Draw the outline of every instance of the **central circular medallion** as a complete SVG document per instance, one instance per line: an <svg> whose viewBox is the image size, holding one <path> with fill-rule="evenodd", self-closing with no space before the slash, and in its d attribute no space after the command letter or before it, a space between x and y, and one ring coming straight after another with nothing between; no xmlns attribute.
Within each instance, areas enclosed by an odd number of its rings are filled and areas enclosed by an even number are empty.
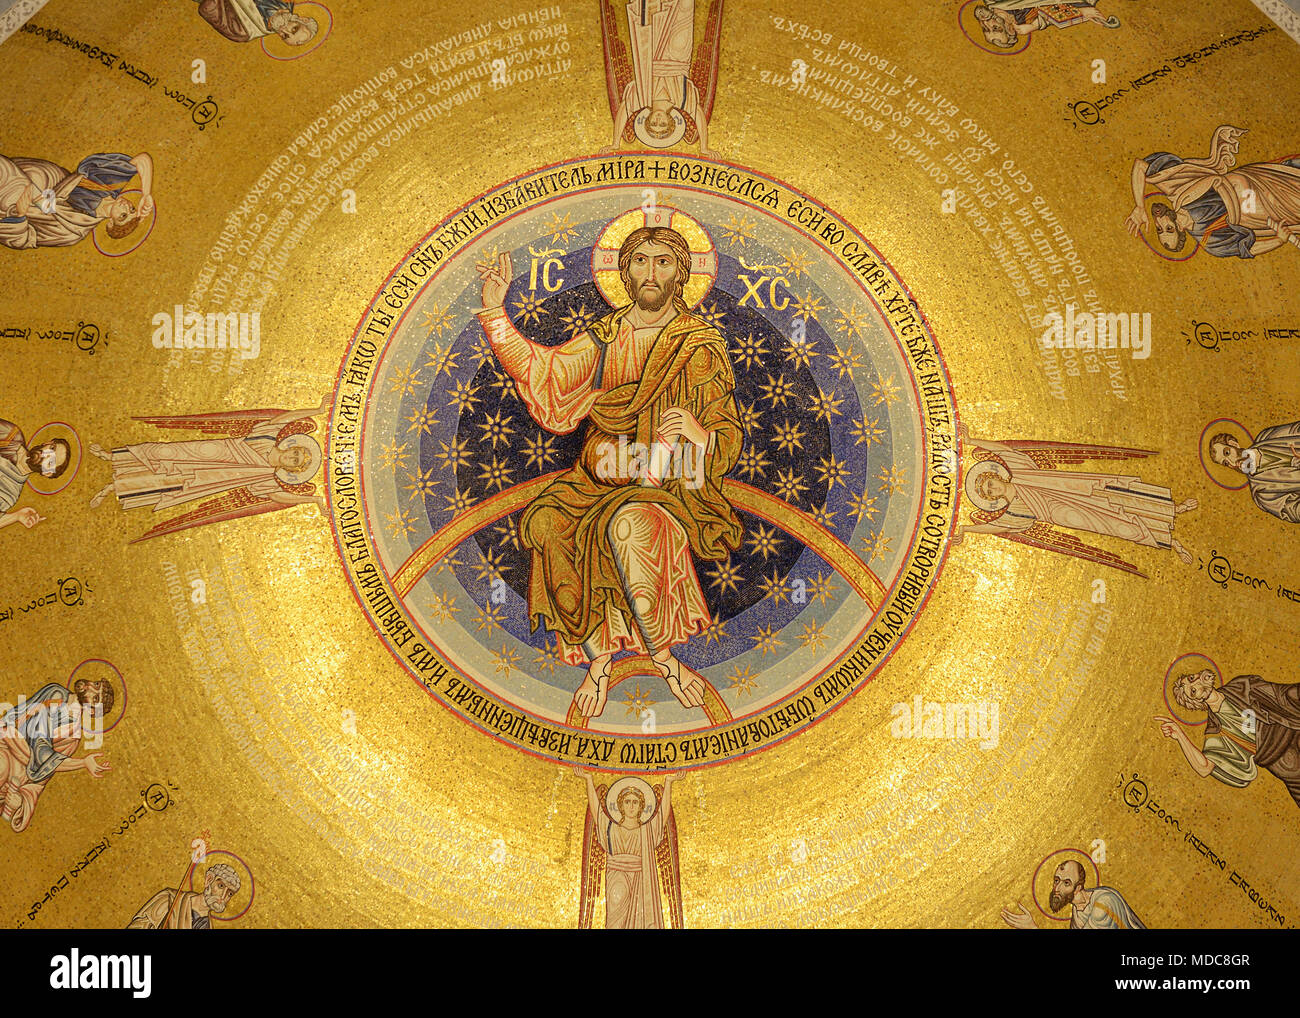
<svg viewBox="0 0 1300 1018"><path fill-rule="evenodd" d="M425 236L385 281L360 323L341 366L329 431L328 497L337 546L358 601L397 660L444 705L494 737L541 757L621 771L690 768L743 756L804 730L868 681L908 633L937 577L955 515L958 444L952 392L937 344L905 286L878 251L846 221L787 185L746 169L690 157L625 154L573 161L527 174L473 201Z"/></svg>

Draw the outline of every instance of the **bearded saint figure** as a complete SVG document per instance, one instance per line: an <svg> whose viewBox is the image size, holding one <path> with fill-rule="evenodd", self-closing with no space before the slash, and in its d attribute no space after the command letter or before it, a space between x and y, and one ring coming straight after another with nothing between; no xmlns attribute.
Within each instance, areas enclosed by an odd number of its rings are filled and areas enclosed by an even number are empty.
<svg viewBox="0 0 1300 1018"><path fill-rule="evenodd" d="M0 420L0 529L17 522L29 529L45 519L33 507L13 508L24 492L29 476L36 474L48 479L57 478L65 472L72 457L72 449L67 439L55 438L29 448L25 437L18 426L6 420Z"/></svg>
<svg viewBox="0 0 1300 1018"><path fill-rule="evenodd" d="M664 226L632 230L619 249L618 270L631 302L609 313L565 343L549 348L526 339L512 324L503 306L511 277L509 254L481 268L484 309L478 316L491 345L538 425L560 435L585 426L583 445L574 466L549 484L523 513L519 538L532 557L527 606L534 630L542 623L557 634L558 648L566 663L591 665L573 700L585 718L597 717L605 707L614 653L625 651L646 655L684 707L703 707L706 680L676 658L671 650L704 630L712 622L691 558L724 561L744 536L740 519L721 491L722 480L737 460L744 437L733 396L735 382L725 343L717 329L689 311L681 296L691 265L691 250L680 233ZM694 467L671 475L612 451L629 442L640 448L677 449L674 460Z"/></svg>
<svg viewBox="0 0 1300 1018"><path fill-rule="evenodd" d="M153 896L137 913L128 925L128 929L210 930L213 915L223 912L233 896L241 888L241 881L234 868L224 863L216 863L206 868L202 893L165 887ZM192 865L186 875L187 881L192 871Z"/></svg>
<svg viewBox="0 0 1300 1018"><path fill-rule="evenodd" d="M1124 224L1132 236L1140 237L1154 218L1154 241L1173 254L1183 251L1192 238L1214 257L1252 258L1288 244L1300 247L1300 157L1236 166L1236 158L1243 129L1225 125L1215 129L1208 158L1182 158L1169 152L1156 152L1134 162L1131 179L1134 208ZM1145 200L1152 189L1168 199L1153 204L1148 217Z"/></svg>

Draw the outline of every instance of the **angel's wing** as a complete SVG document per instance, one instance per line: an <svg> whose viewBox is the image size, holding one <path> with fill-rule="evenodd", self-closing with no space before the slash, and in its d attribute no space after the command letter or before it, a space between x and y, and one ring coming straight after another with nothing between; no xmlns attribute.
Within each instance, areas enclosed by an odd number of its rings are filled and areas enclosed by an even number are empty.
<svg viewBox="0 0 1300 1018"><path fill-rule="evenodd" d="M605 867L605 853L596 834L595 824L602 818L594 818L588 805L585 816L579 909L578 929L592 929L596 901L603 879ZM608 787L602 784L598 789L598 802L603 803Z"/></svg>
<svg viewBox="0 0 1300 1018"><path fill-rule="evenodd" d="M246 437L256 426L289 411L278 409L255 409L249 410L178 416L135 417L134 420L151 423L160 428L170 428L196 430L208 434L219 434L237 438Z"/></svg>
<svg viewBox="0 0 1300 1018"><path fill-rule="evenodd" d="M711 0L702 39L696 47L691 68L690 77L698 90L701 115L706 123L710 121L715 97L721 39L721 28L724 0Z"/></svg>
<svg viewBox="0 0 1300 1018"><path fill-rule="evenodd" d="M656 849L657 870L662 890L662 897L667 902L671 927L675 929L684 929L684 924L677 834L674 814L670 812L665 820L662 839Z"/></svg>
<svg viewBox="0 0 1300 1018"><path fill-rule="evenodd" d="M1050 469L1094 461L1109 461L1144 458L1156 455L1158 451L1100 445L1030 440L1008 440L1000 444L1030 457L1038 469ZM977 440L971 440L976 446L973 454L975 459L1000 459L995 452L979 446Z"/></svg>
<svg viewBox="0 0 1300 1018"><path fill-rule="evenodd" d="M1066 531L1041 522L1036 522L1024 530L1011 532L996 532L996 536L1045 550L1060 553L1127 572L1142 578L1147 577L1133 565L1114 553L1088 544ZM972 521L977 525L992 522L1001 514L979 510L971 514Z"/></svg>
<svg viewBox="0 0 1300 1018"><path fill-rule="evenodd" d="M254 493L248 486L231 490L201 504L196 509L159 524L131 542L135 543L196 527L289 508L289 504L276 501ZM310 495L315 493L315 485L306 483L294 485L282 485L283 490L293 494Z"/></svg>
<svg viewBox="0 0 1300 1018"><path fill-rule="evenodd" d="M623 93L633 76L633 70L627 45L623 41L619 31L619 12L622 8L617 6L617 0L599 0L601 16L601 31L606 73L606 80L611 117L617 116Z"/></svg>

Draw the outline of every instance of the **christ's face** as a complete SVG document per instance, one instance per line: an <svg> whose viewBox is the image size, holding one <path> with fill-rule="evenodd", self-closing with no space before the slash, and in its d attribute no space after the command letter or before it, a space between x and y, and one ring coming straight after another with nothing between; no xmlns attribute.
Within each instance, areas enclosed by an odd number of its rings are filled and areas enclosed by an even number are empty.
<svg viewBox="0 0 1300 1018"><path fill-rule="evenodd" d="M236 890L219 877L210 878L205 884L204 899L210 912L215 913L223 912Z"/></svg>
<svg viewBox="0 0 1300 1018"><path fill-rule="evenodd" d="M631 285L631 295L640 309L653 312L661 310L672 298L680 288L676 255L668 246L657 242L645 242L633 252L628 269Z"/></svg>
<svg viewBox="0 0 1300 1018"><path fill-rule="evenodd" d="M1210 451L1213 460L1221 465L1235 469L1241 470L1241 455L1242 451L1237 441L1233 438L1229 438L1225 441L1213 444Z"/></svg>
<svg viewBox="0 0 1300 1018"><path fill-rule="evenodd" d="M1064 908L1066 904L1079 904L1076 898L1081 888L1081 882L1078 876L1078 871L1072 863L1064 863L1054 873L1052 890L1049 896L1049 908L1054 912L1058 912Z"/></svg>

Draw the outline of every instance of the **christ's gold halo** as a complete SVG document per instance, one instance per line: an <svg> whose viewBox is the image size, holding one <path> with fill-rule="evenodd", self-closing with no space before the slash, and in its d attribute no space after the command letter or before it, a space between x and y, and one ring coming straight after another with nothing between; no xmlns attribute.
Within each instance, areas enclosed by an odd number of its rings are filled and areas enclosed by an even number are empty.
<svg viewBox="0 0 1300 1018"><path fill-rule="evenodd" d="M626 776L615 781L609 788L606 798L606 804L610 817L617 821L621 816L617 805L619 796L626 788L633 787L640 791L644 798L644 806L639 820L644 823L650 819L656 808L656 797L653 789L647 781L642 778L634 776Z"/></svg>
<svg viewBox="0 0 1300 1018"><path fill-rule="evenodd" d="M691 251L691 271L681 296L688 307L696 307L712 287L718 271L718 256L712 238L695 218L677 209L663 205L649 204L627 211L609 223L601 233L592 249L592 274L598 288L610 307L619 308L632 303L618 271L618 255L622 243L634 230L644 227L668 227L682 235Z"/></svg>

